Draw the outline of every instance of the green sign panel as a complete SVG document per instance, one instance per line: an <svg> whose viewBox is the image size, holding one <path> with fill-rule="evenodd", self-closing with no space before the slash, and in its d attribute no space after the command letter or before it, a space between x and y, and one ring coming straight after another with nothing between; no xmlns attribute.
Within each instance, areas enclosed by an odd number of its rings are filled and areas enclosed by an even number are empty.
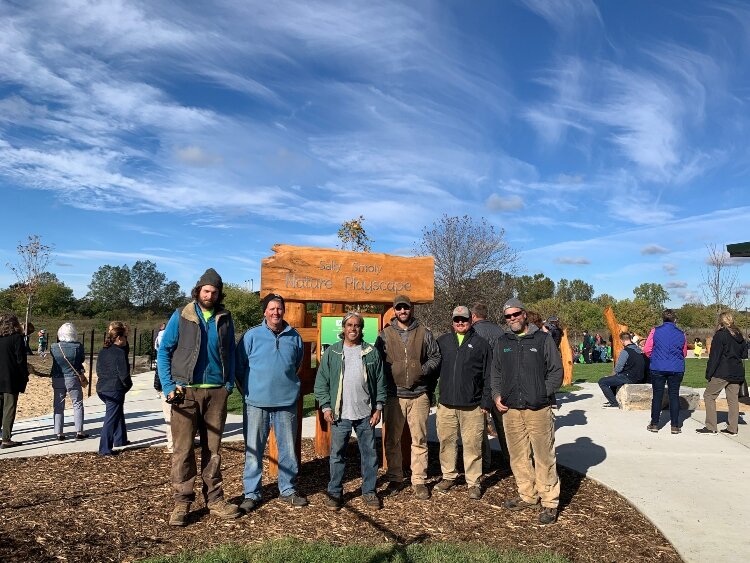
<svg viewBox="0 0 750 563"><path fill-rule="evenodd" d="M320 315L319 320L319 325L321 353L329 346L335 343L339 340L339 335L342 331L342 325L343 315L327 316ZM365 324L363 335L363 340L373 345L379 332L378 326L380 317L376 316L369 317L364 316Z"/></svg>

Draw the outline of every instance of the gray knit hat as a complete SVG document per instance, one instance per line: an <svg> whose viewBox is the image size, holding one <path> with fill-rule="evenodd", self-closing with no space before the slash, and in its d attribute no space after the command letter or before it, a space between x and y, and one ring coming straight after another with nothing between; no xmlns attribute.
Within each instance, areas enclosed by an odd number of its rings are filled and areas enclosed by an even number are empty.
<svg viewBox="0 0 750 563"><path fill-rule="evenodd" d="M223 282L221 276L212 268L208 268L200 278L194 287L198 289L206 285L210 285L217 288L221 294L223 291Z"/></svg>
<svg viewBox="0 0 750 563"><path fill-rule="evenodd" d="M519 299L515 298L509 298L505 303L503 307L503 312L509 309L514 308L525 310L525 306Z"/></svg>

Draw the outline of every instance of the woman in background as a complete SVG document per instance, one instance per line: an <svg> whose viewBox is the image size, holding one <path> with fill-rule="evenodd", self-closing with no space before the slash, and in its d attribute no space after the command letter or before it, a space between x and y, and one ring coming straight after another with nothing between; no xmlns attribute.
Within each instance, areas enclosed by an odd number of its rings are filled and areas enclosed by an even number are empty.
<svg viewBox="0 0 750 563"><path fill-rule="evenodd" d="M119 321L115 321L109 324L104 345L97 358L97 382L96 389L98 395L105 405L105 415L102 428L98 453L103 456L109 456L116 455L112 448L127 445L127 434L124 413L124 407L125 395L132 386L132 382L126 349L128 342L128 326Z"/></svg>
<svg viewBox="0 0 750 563"><path fill-rule="evenodd" d="M70 394L74 415L75 440L82 440L89 436L83 432L84 417L83 392L80 377L85 371L83 364L85 358L83 344L79 342L76 327L70 322L66 322L57 330L58 342L49 347L53 360L51 373L53 392L54 431L59 441L67 439L63 431L65 402L66 395Z"/></svg>
<svg viewBox="0 0 750 563"><path fill-rule="evenodd" d="M697 359L702 357L703 350L703 346L702 342L700 338L696 338L694 342L694 355Z"/></svg>
<svg viewBox="0 0 750 563"><path fill-rule="evenodd" d="M26 347L22 329L16 316L11 313L0 314L0 411L2 411L2 443L0 447L5 448L15 447L21 444L12 440L12 430L15 419L19 392L24 393L28 382L28 373Z"/></svg>
<svg viewBox="0 0 750 563"><path fill-rule="evenodd" d="M701 434L717 434L717 424L716 399L724 388L728 407L728 425L720 432L733 436L738 433L739 408L738 397L741 385L745 380L745 371L743 359L747 358L747 345L741 332L734 324L733 314L723 311L718 318L718 326L717 331L713 337L706 370L706 378L708 382L704 395L706 418L704 427L695 431Z"/></svg>

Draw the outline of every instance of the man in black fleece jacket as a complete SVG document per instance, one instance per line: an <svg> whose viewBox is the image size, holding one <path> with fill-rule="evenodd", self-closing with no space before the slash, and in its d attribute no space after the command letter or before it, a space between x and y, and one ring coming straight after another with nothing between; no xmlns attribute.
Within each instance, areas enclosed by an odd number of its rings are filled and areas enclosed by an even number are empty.
<svg viewBox="0 0 750 563"><path fill-rule="evenodd" d="M437 341L441 355L440 382L440 395L436 418L438 435L440 443L440 460L443 479L435 488L440 492L446 492L454 486L457 475L456 467L457 439L460 431L463 448L463 458L465 474L470 499L478 501L481 497L482 451L485 423L485 414L491 407L490 383L491 353L488 342L471 327L471 314L466 306L457 306L452 313L452 332L442 335Z"/></svg>

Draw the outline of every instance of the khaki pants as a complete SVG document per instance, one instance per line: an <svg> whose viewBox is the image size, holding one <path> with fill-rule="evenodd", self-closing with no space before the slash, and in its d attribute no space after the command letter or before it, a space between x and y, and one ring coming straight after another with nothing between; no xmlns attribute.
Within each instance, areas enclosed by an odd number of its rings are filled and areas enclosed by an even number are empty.
<svg viewBox="0 0 750 563"><path fill-rule="evenodd" d="M438 436L440 443L440 461L443 480L455 480L458 474L456 469L458 436L460 431L463 448L463 459L466 482L469 487L479 486L482 472L482 445L485 432L485 417L479 406L471 407L450 407L438 404L436 420Z"/></svg>
<svg viewBox="0 0 750 563"><path fill-rule="evenodd" d="M519 495L523 501L535 504L540 498L543 508L557 508L559 503L560 484L556 468L556 460L554 438L554 415L550 406L535 411L527 409L509 409L503 416L503 424L510 457L511 468L517 484Z"/></svg>
<svg viewBox="0 0 750 563"><path fill-rule="evenodd" d="M716 400L722 389L726 388L726 398L728 409L728 422L727 429L734 433L738 432L739 406L738 397L741 383L732 383L720 378L712 377L708 383L704 393L704 397L706 416L705 427L713 431L717 431L717 421Z"/></svg>
<svg viewBox="0 0 750 563"><path fill-rule="evenodd" d="M429 416L430 402L427 393L412 399L393 397L388 397L384 411L384 424L386 428L386 437L385 452L387 465L386 480L393 482L400 482L404 481L401 450L401 440L404 424L407 423L411 434L411 457L412 485L425 484L427 475L428 454L427 441L427 421Z"/></svg>
<svg viewBox="0 0 750 563"><path fill-rule="evenodd" d="M172 457L171 478L175 502L191 502L195 499L194 482L197 475L196 461L193 449L193 441L196 431L200 432L202 492L207 504L223 498L220 446L226 420L228 394L225 388L194 388L186 387L184 404L171 406L171 425L174 451Z"/></svg>

